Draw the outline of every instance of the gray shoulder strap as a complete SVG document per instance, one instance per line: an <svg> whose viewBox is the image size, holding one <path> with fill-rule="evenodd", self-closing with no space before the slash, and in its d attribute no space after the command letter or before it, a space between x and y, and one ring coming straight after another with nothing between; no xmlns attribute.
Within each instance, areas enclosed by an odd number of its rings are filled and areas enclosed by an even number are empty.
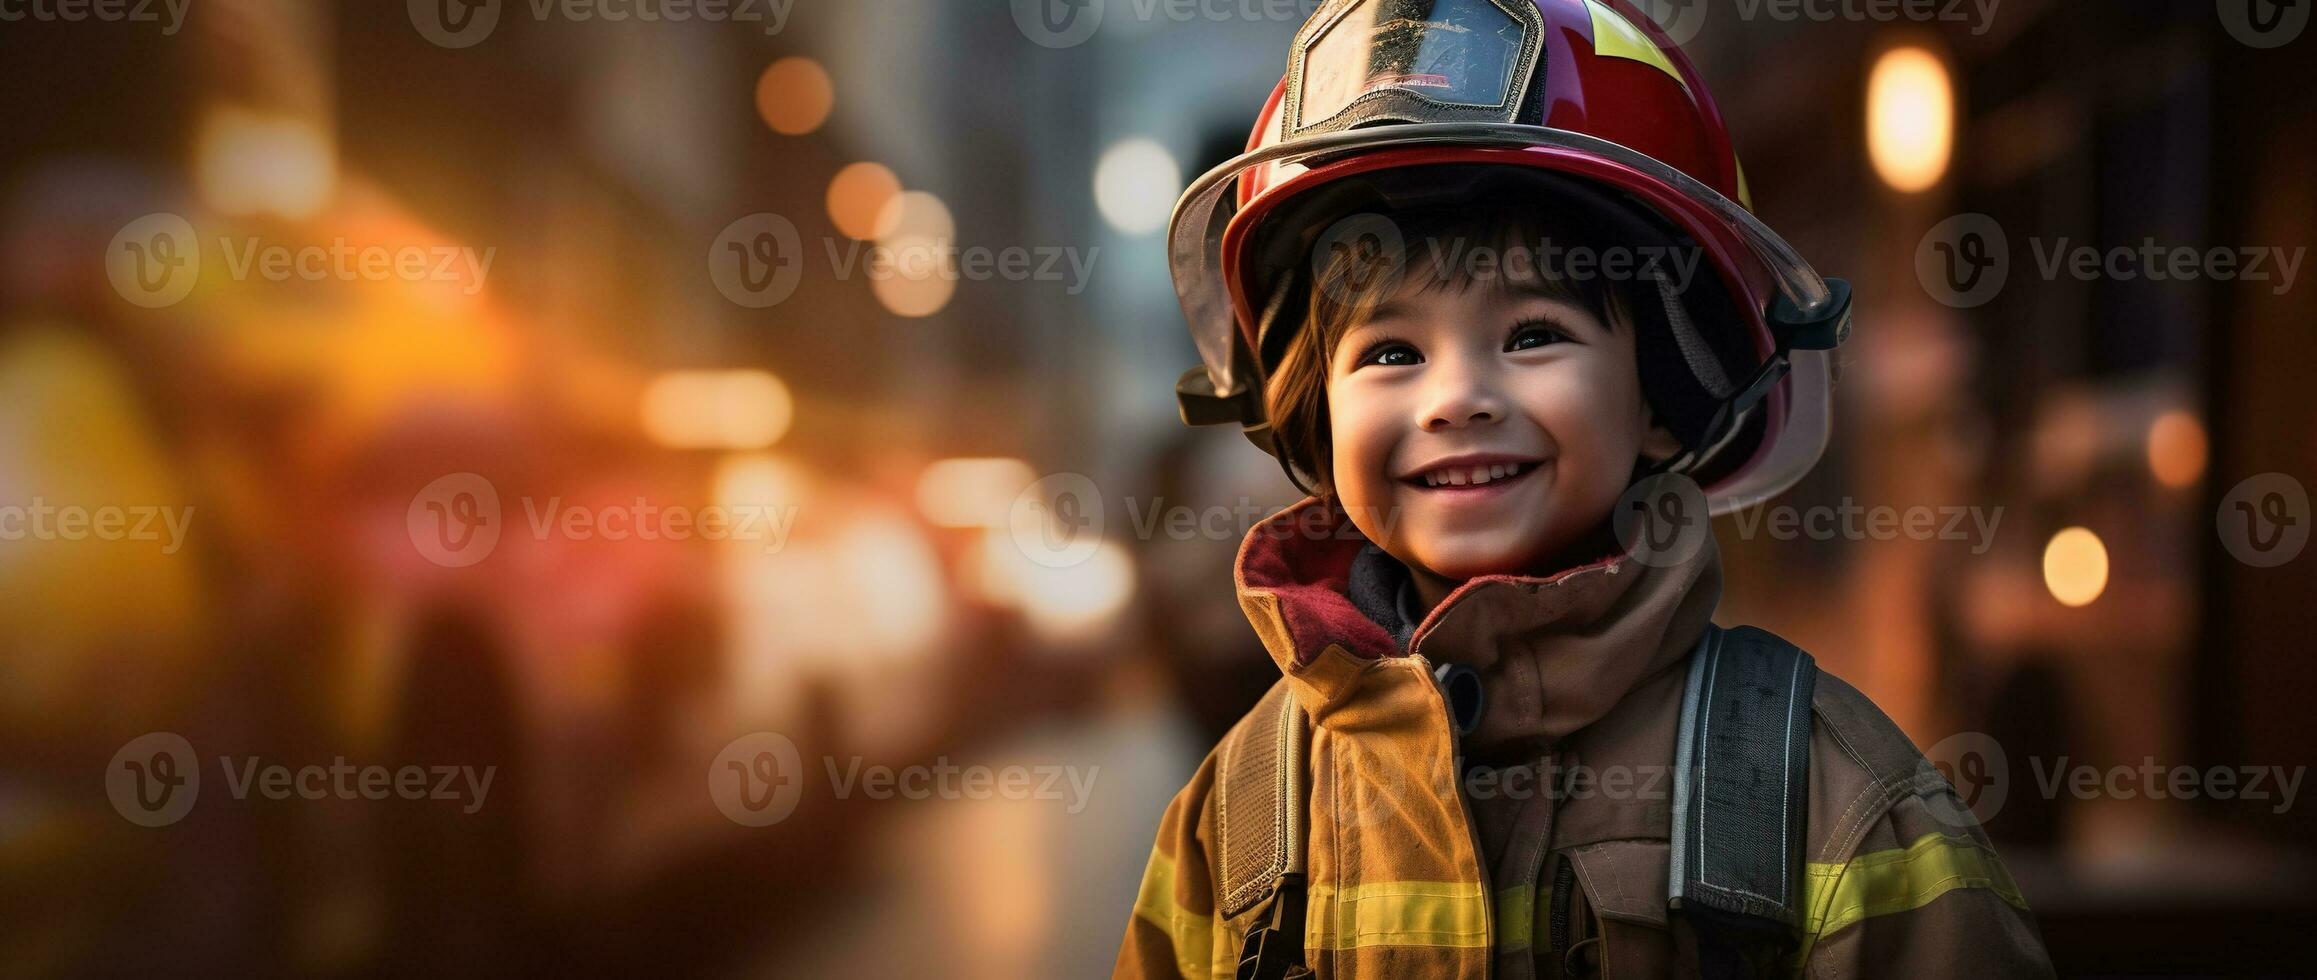
<svg viewBox="0 0 2317 980"><path fill-rule="evenodd" d="M1272 895L1282 876L1302 872L1304 832L1301 820L1305 789L1305 719L1284 678L1226 735L1218 751L1216 785L1217 880L1220 913L1227 918L1241 914Z"/></svg>
<svg viewBox="0 0 2317 980"><path fill-rule="evenodd" d="M1801 928L1801 871L1806 843L1809 748L1816 667L1810 655L1773 634L1747 626L1725 631L1710 625L1692 659L1677 738L1669 881L1670 902L1699 934L1701 955L1719 948L1726 966L1743 962L1754 966L1704 972L1735 976L1758 972L1764 949L1772 955Z"/></svg>

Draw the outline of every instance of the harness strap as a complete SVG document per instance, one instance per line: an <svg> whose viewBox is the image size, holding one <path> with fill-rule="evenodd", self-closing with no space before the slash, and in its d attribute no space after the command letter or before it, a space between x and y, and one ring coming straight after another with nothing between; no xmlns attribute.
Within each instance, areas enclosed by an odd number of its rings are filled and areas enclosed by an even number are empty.
<svg viewBox="0 0 2317 980"><path fill-rule="evenodd" d="M1678 734L1669 876L1669 904L1688 922L1697 938L1700 973L1709 978L1768 976L1798 947L1804 915L1798 906L1806 842L1809 747L1816 668L1810 655L1773 634L1747 626L1725 631L1709 626L1691 663Z"/></svg>
<svg viewBox="0 0 2317 980"><path fill-rule="evenodd" d="M1238 980L1276 980L1301 965L1304 935L1304 825L1306 721L1284 679L1269 691L1253 712L1226 736L1220 749L1216 792L1219 913L1229 919L1268 902L1269 911L1258 918L1245 937L1237 973Z"/></svg>

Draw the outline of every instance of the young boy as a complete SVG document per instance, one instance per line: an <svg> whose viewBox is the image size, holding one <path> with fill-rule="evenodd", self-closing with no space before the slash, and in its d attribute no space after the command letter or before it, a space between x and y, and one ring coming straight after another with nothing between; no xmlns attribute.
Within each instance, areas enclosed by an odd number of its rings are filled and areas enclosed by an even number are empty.
<svg viewBox="0 0 2317 980"><path fill-rule="evenodd" d="M1743 179L1712 101L1680 52L1621 0L1328 0L1305 26L1248 154L1201 178L1177 208L1170 258L1204 363L1179 386L1188 422L1237 421L1314 495L1250 531L1237 563L1239 601L1286 676L1208 758L1165 814L1117 964L1118 976L2043 976L2051 971L2018 889L1951 788L1871 702L1773 635L1711 624L1722 575L1705 517L1774 496L1811 468L1826 441L1827 352L1847 334L1847 286L1821 278L1746 211Z"/></svg>

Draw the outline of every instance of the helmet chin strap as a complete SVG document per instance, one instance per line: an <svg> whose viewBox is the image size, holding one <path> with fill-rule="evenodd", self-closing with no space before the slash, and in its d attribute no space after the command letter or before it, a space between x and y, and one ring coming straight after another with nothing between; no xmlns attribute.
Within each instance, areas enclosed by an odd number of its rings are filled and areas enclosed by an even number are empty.
<svg viewBox="0 0 2317 980"><path fill-rule="evenodd" d="M1278 463L1282 471L1296 488L1307 496L1320 497L1319 492L1306 484L1297 472L1276 431L1269 431L1268 436L1272 455Z"/></svg>
<svg viewBox="0 0 2317 980"><path fill-rule="evenodd" d="M1695 446L1653 468L1653 473L1688 473L1723 452L1737 437L1752 414L1790 370L1793 350L1832 350L1849 336L1851 288L1844 279L1828 278L1829 298L1819 309L1806 313L1783 296L1773 303L1766 319L1772 326L1776 347L1743 386L1732 391L1720 390L1701 372L1700 381L1721 403ZM1702 348L1703 342L1678 309L1679 305L1661 276L1660 286L1667 298L1669 319L1676 322L1677 339L1694 372L1699 372L1699 360L1690 357L1693 339ZM1690 330L1685 340L1682 332L1686 326Z"/></svg>

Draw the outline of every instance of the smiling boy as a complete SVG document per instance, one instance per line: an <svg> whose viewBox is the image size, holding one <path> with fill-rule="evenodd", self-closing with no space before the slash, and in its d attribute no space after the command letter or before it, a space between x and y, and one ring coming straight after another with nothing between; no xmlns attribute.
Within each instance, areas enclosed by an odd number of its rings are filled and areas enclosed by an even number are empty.
<svg viewBox="0 0 2317 980"><path fill-rule="evenodd" d="M1848 286L1822 278L1751 214L1729 138L1700 80L1677 49L1626 3L1591 0L1329 0L1304 28L1248 153L1201 178L1176 209L1170 258L1204 364L1179 385L1187 422L1237 422L1313 495L1248 533L1236 569L1239 603L1285 676L1210 755L1164 815L1116 967L1119 976L2040 976L2051 971L2019 890L1955 792L1873 703L1771 633L1712 624L1723 575L1706 518L1773 497L1807 473L1827 441L1828 352L1848 334ZM1615 253L1649 260L1582 265L1571 258Z"/></svg>

